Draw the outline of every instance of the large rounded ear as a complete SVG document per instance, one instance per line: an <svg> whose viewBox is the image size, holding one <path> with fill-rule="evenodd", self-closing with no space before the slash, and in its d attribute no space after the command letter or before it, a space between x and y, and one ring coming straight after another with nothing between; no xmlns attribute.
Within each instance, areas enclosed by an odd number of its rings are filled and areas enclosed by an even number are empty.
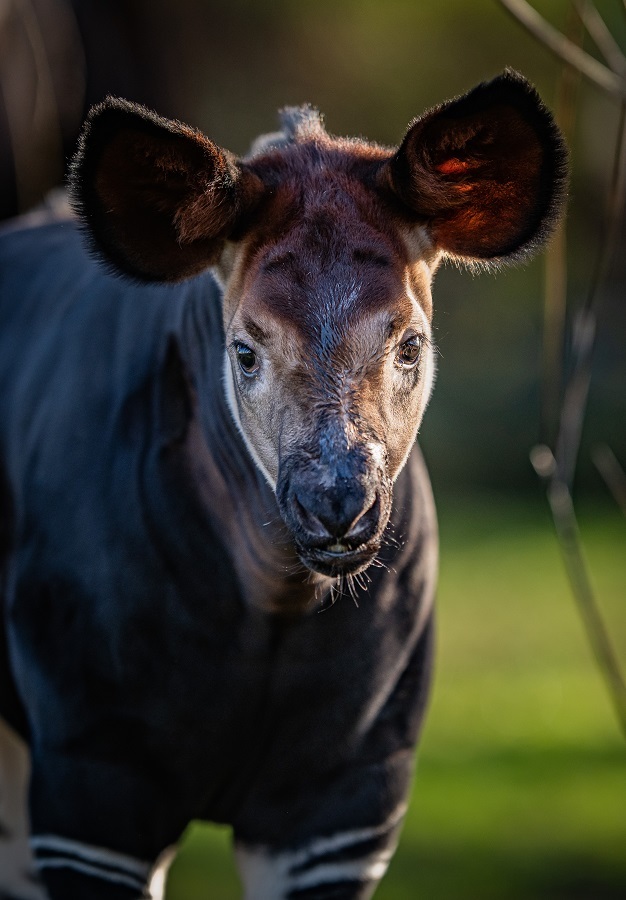
<svg viewBox="0 0 626 900"><path fill-rule="evenodd" d="M420 222L426 223L436 244L447 254L470 261L504 261L517 259L535 247L547 237L558 218L566 190L567 174L567 149L552 116L530 84L518 73L508 70L494 80L481 84L468 93L427 113L412 124L397 152L385 165L380 175L382 181Z"/></svg>
<svg viewBox="0 0 626 900"><path fill-rule="evenodd" d="M263 189L261 181L202 134L178 122L163 119L146 109L123 100L110 98L91 110L83 129L70 173L70 188L74 206L87 224L96 250L102 252L115 268L142 280L177 281L194 275L216 262L224 243L259 200Z"/></svg>

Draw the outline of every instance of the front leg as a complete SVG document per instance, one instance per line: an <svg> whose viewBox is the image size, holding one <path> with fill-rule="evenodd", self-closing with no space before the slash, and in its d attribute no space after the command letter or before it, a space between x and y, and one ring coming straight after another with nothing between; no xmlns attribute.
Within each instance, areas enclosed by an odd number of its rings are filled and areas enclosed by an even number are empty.
<svg viewBox="0 0 626 900"><path fill-rule="evenodd" d="M405 809L404 804L385 822L372 826L355 828L317 837L297 847L286 850L259 845L236 844L235 855L245 891L244 900L366 900L371 897L380 880L385 873L396 847L402 819Z"/></svg>
<svg viewBox="0 0 626 900"><path fill-rule="evenodd" d="M31 842L37 866L51 900L71 900L88 897L92 900L137 900L150 897L147 886L151 865L145 861L130 855L101 846L51 833L33 835Z"/></svg>
<svg viewBox="0 0 626 900"><path fill-rule="evenodd" d="M176 791L139 770L117 763L106 762L89 753L74 756L39 749L33 752L33 770L30 794L31 820L31 845L39 875L51 900L161 900L165 879L161 875L164 849L174 843L184 827L177 810L172 811L171 804L176 802Z"/></svg>
<svg viewBox="0 0 626 900"><path fill-rule="evenodd" d="M312 771L316 755L299 757L297 745L285 746L277 756L284 762L273 770L274 782L269 778L257 787L248 805L243 807L235 824L236 857L245 889L245 900L369 900L386 871L395 850L409 797L414 767L414 750L423 718L430 681L433 629L429 619L405 668L363 739L357 756L317 778ZM310 734L322 731L329 718L312 724ZM295 777L280 779L281 769ZM325 739L334 746L326 726Z"/></svg>

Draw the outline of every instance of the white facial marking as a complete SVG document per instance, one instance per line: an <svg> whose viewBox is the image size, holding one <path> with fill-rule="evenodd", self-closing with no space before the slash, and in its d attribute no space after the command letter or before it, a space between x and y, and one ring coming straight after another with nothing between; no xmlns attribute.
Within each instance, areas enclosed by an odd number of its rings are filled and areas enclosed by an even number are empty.
<svg viewBox="0 0 626 900"><path fill-rule="evenodd" d="M401 236L407 249L411 264L422 263L429 269L429 278L436 271L443 257L443 252L433 242L427 229L423 226L418 226L401 232Z"/></svg>
<svg viewBox="0 0 626 900"><path fill-rule="evenodd" d="M381 468L384 466L385 458L384 448L380 443L371 441L366 444L368 450L372 461L374 464Z"/></svg>
<svg viewBox="0 0 626 900"><path fill-rule="evenodd" d="M405 280L405 288L414 308L419 314L422 321L423 332L427 339L424 368L422 379L422 398L419 417L420 421L424 413L430 398L433 389L436 370L435 357L431 347L432 331L431 325L427 316L421 304L412 289L409 277L407 272Z"/></svg>
<svg viewBox="0 0 626 900"><path fill-rule="evenodd" d="M227 351L224 351L223 380L225 395L233 420L252 459L274 492L276 488L276 483L260 458L255 448L248 438L241 422L235 389L232 367Z"/></svg>
<svg viewBox="0 0 626 900"><path fill-rule="evenodd" d="M393 476L395 480L407 461L433 389L436 371L435 357L431 343L432 329L427 315L412 288L408 271L405 277L405 290L412 304L415 313L421 321L421 331L426 339L422 351L422 358L419 364L421 368L420 387L421 394L417 411L413 440L409 442L402 460Z"/></svg>

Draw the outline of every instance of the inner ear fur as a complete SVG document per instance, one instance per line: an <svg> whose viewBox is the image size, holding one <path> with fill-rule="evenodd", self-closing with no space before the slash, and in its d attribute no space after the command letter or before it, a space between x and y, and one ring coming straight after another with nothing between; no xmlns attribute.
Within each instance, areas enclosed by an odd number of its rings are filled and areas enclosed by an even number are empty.
<svg viewBox="0 0 626 900"><path fill-rule="evenodd" d="M240 224L242 219L258 201L263 188L259 179L240 165L236 159L199 132L179 122L165 119L140 106L123 100L110 98L91 110L80 137L78 150L71 167L70 188L74 206L87 225L95 246L117 269L142 280L178 281L198 273L217 261L225 241Z"/></svg>
<svg viewBox="0 0 626 900"><path fill-rule="evenodd" d="M381 176L404 206L422 223L426 223L436 244L448 254L470 261L508 261L523 257L546 239L558 219L566 191L567 173L567 152L562 136L552 116L532 86L518 73L508 70L491 81L480 84L471 91L430 111L412 124L397 152L384 167Z"/></svg>

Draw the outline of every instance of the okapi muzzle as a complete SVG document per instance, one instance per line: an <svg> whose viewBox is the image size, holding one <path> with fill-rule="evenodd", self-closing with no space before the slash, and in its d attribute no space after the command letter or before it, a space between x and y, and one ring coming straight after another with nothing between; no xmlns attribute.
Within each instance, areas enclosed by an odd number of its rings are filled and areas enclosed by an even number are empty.
<svg viewBox="0 0 626 900"><path fill-rule="evenodd" d="M300 557L308 567L323 574L333 576L358 573L370 564L379 550L391 509L391 483L386 466L386 456L382 445L362 439L351 447L339 423L327 422L320 425L321 437L309 453L299 449L288 455L281 464L277 486L277 497L282 516L290 530Z"/></svg>

